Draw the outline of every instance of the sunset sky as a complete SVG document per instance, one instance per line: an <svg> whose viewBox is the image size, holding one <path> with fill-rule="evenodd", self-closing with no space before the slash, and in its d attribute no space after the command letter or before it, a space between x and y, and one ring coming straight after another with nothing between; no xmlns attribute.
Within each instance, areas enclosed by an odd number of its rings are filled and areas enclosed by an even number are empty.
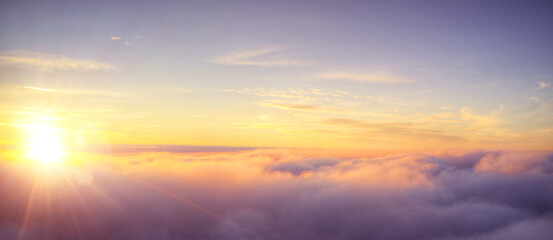
<svg viewBox="0 0 553 240"><path fill-rule="evenodd" d="M553 6L551 1L97 1L17 1L0 2L0 229L0 238L12 239L433 239L450 240L473 239L546 239L553 224ZM406 230L391 234L396 227Z"/></svg>
<svg viewBox="0 0 553 240"><path fill-rule="evenodd" d="M422 5L415 2L300 2L170 2L159 4L154 2L72 1L13 1L2 4L0 27L2 38L0 49L1 143L18 144L26 140L21 125L41 120L61 128L69 135L79 135L85 143L201 145L372 150L429 151L450 147L471 149L552 150L553 133L553 48L553 16L549 8L523 1L517 3L471 2L458 3L437 1Z"/></svg>

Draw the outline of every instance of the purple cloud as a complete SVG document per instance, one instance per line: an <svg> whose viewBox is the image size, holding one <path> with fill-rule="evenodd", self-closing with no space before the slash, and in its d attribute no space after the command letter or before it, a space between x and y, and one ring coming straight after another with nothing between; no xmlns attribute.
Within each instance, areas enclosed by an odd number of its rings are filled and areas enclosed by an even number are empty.
<svg viewBox="0 0 553 240"><path fill-rule="evenodd" d="M286 150L265 149L235 153L213 153L208 156L193 156L174 153L145 153L113 158L101 164L89 164L85 166L68 166L50 174L47 181L37 182L31 170L19 167L15 164L2 164L0 187L0 238L5 239L134 239L442 239L549 239L553 232L553 195L552 154L536 152L476 152L459 155L443 153L435 155L413 154L371 158L345 159L301 156Z"/></svg>

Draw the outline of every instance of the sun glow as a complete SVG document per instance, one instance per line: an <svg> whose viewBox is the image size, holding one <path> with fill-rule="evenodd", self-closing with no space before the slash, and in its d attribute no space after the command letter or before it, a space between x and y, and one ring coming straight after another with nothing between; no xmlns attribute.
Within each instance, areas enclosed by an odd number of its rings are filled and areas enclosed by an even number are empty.
<svg viewBox="0 0 553 240"><path fill-rule="evenodd" d="M64 158L65 152L63 142L61 136L60 138L59 130L51 126L39 125L33 125L28 127L29 132L30 136L27 142L27 157L38 162L43 163L55 163L60 161Z"/></svg>

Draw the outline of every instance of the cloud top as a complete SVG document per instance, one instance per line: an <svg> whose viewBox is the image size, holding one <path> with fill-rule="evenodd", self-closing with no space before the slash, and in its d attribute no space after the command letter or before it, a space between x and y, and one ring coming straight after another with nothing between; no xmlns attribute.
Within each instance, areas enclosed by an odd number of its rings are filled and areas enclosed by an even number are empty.
<svg viewBox="0 0 553 240"><path fill-rule="evenodd" d="M26 239L84 238L97 239L434 239L438 240L485 239L548 239L553 233L553 154L540 152L479 152L463 153L442 152L434 155L420 154L407 154L365 158L343 158L307 155L292 150L265 149L226 153L213 153L206 155L193 155L181 152L146 152L113 156L108 159L99 155L93 167L67 167L60 170L64 176L50 175L50 184L34 185L40 189L33 197L36 204L25 220L23 210L29 201L28 187L32 176L21 169L14 175L15 165L3 165L0 171L7 180L0 182L0 192L9 194L0 200L0 236L7 239L22 236Z"/></svg>

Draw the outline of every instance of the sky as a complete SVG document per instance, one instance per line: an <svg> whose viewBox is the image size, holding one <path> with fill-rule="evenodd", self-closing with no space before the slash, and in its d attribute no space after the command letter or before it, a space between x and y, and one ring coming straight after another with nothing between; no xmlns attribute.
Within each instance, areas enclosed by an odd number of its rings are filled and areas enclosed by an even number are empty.
<svg viewBox="0 0 553 240"><path fill-rule="evenodd" d="M553 13L552 1L206 1L41 1L0 1L0 239L419 239L444 240L549 239L553 234Z"/></svg>
<svg viewBox="0 0 553 240"><path fill-rule="evenodd" d="M182 2L176 1L149 2L99 1L7 1L2 4L0 58L2 133L2 144L18 144L25 140L19 126L37 118L57 119L49 121L68 132L82 132L80 137L87 143L102 144L215 145L222 146L345 149L349 151L431 151L451 147L474 149L551 150L553 127L552 109L553 57L553 29L550 3L534 1L468 1L464 2L432 1L421 3L406 1L289 2L285 1Z"/></svg>

